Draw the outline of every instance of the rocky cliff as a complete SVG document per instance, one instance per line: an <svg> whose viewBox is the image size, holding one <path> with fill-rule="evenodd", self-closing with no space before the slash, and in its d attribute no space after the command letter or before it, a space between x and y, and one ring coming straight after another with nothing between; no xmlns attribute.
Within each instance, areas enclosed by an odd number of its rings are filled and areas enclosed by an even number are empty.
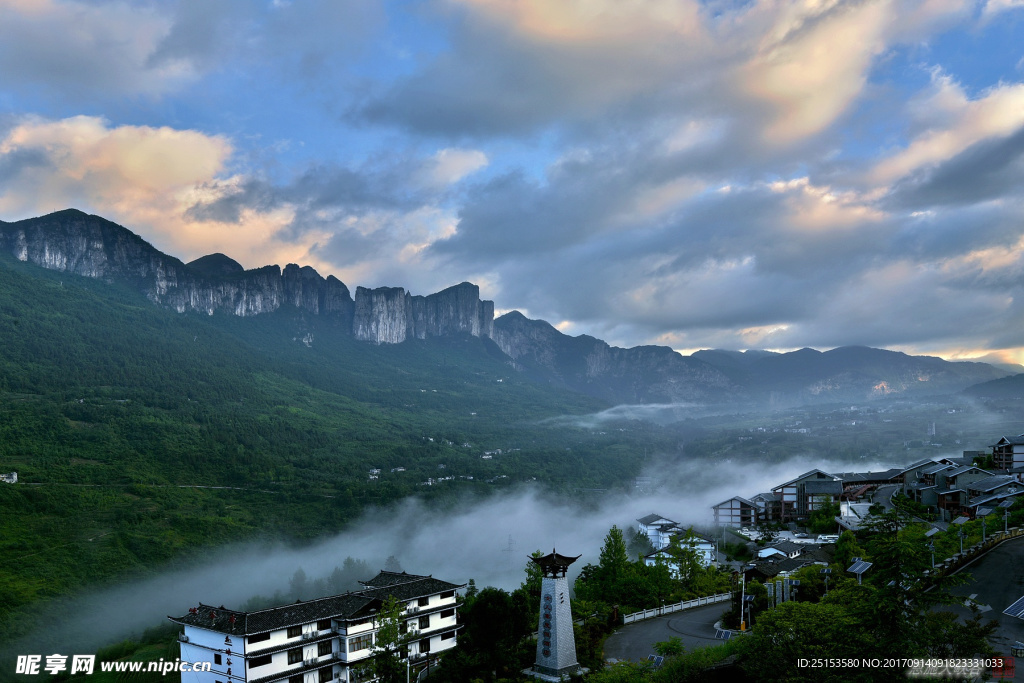
<svg viewBox="0 0 1024 683"><path fill-rule="evenodd" d="M464 282L431 295L414 297L401 288L387 288L368 289L357 286L355 301L355 316L353 332L357 339L378 343L398 343L408 338L422 338L457 333L466 333L480 337L491 337L493 333L493 301L480 301L479 288L471 283Z"/></svg>
<svg viewBox="0 0 1024 683"><path fill-rule="evenodd" d="M134 233L105 219L72 209L12 223L0 222L0 248L18 259L51 269L104 280L126 282L140 289L150 300L180 312L191 311L249 316L275 311L287 305L314 315L335 316L358 338L376 343L398 343L406 339L462 333L489 337L493 330L493 303L479 300L479 287L466 282L428 296L412 296L402 288L358 289L355 301L344 283L332 276L323 279L312 267L289 264L282 270L276 265L245 271L240 264L222 254L210 254L187 264L158 250Z"/></svg>

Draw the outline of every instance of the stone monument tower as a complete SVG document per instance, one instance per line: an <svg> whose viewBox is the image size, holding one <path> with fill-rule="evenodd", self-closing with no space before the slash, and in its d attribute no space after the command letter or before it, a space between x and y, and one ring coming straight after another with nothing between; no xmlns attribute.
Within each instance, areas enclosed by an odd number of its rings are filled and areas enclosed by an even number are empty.
<svg viewBox="0 0 1024 683"><path fill-rule="evenodd" d="M563 556L553 550L551 554L537 558L531 558L541 569L543 574L541 604L535 665L528 673L543 680L558 681L580 670L576 654L569 591L566 576L567 568L580 557Z"/></svg>

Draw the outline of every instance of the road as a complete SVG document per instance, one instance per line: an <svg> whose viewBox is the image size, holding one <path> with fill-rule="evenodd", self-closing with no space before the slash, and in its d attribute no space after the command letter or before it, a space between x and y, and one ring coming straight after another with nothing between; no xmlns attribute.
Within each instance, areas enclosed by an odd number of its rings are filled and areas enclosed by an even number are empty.
<svg viewBox="0 0 1024 683"><path fill-rule="evenodd" d="M680 638L688 651L709 645L720 644L724 641L715 638L716 631L714 625L729 607L729 603L725 602L674 613L638 622L618 628L606 641L603 654L606 660L621 660L644 661L653 652L653 643L665 641L674 636Z"/></svg>
<svg viewBox="0 0 1024 683"><path fill-rule="evenodd" d="M995 619L999 624L992 640L994 647L1000 654L1009 655L1014 641L1024 642L1024 620L1009 616L1001 612L1024 595L1024 538L1016 538L1001 544L962 570L973 577L970 583L954 588L951 592L965 598L977 594L973 600L982 610L984 619ZM964 618L972 617L969 608L958 605L939 608L951 610ZM1024 658L1019 658L1016 663L1016 681L1024 681Z"/></svg>

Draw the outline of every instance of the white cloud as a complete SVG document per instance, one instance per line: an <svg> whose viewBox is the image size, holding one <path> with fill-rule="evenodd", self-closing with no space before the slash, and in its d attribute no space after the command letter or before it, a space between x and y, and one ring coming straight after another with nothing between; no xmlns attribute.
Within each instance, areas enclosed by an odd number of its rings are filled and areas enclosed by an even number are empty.
<svg viewBox="0 0 1024 683"><path fill-rule="evenodd" d="M467 176L486 167L489 162L487 155L480 150L451 148L445 148L436 153L427 168L427 180L430 185L443 186L455 183Z"/></svg>
<svg viewBox="0 0 1024 683"><path fill-rule="evenodd" d="M948 160L977 142L993 137L1006 136L1024 126L1024 84L1002 84L989 90L977 99L970 99L960 84L948 76L936 72L930 93L911 107L918 116L918 131L908 146L878 163L870 174L871 181L880 184L888 184L918 169Z"/></svg>

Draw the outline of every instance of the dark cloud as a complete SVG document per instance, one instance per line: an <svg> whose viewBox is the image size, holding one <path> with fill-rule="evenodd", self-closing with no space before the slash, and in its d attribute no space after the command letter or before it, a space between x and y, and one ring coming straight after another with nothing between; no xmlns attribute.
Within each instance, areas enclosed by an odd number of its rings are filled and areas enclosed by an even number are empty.
<svg viewBox="0 0 1024 683"><path fill-rule="evenodd" d="M9 182L21 175L27 170L34 169L44 169L53 167L53 162L45 150L36 148L24 149L17 148L7 153L0 155L0 184Z"/></svg>
<svg viewBox="0 0 1024 683"><path fill-rule="evenodd" d="M899 209L959 206L973 204L1019 193L1024 189L1024 126L1010 135L983 139L958 154L933 166L925 168L898 182L884 204Z"/></svg>

